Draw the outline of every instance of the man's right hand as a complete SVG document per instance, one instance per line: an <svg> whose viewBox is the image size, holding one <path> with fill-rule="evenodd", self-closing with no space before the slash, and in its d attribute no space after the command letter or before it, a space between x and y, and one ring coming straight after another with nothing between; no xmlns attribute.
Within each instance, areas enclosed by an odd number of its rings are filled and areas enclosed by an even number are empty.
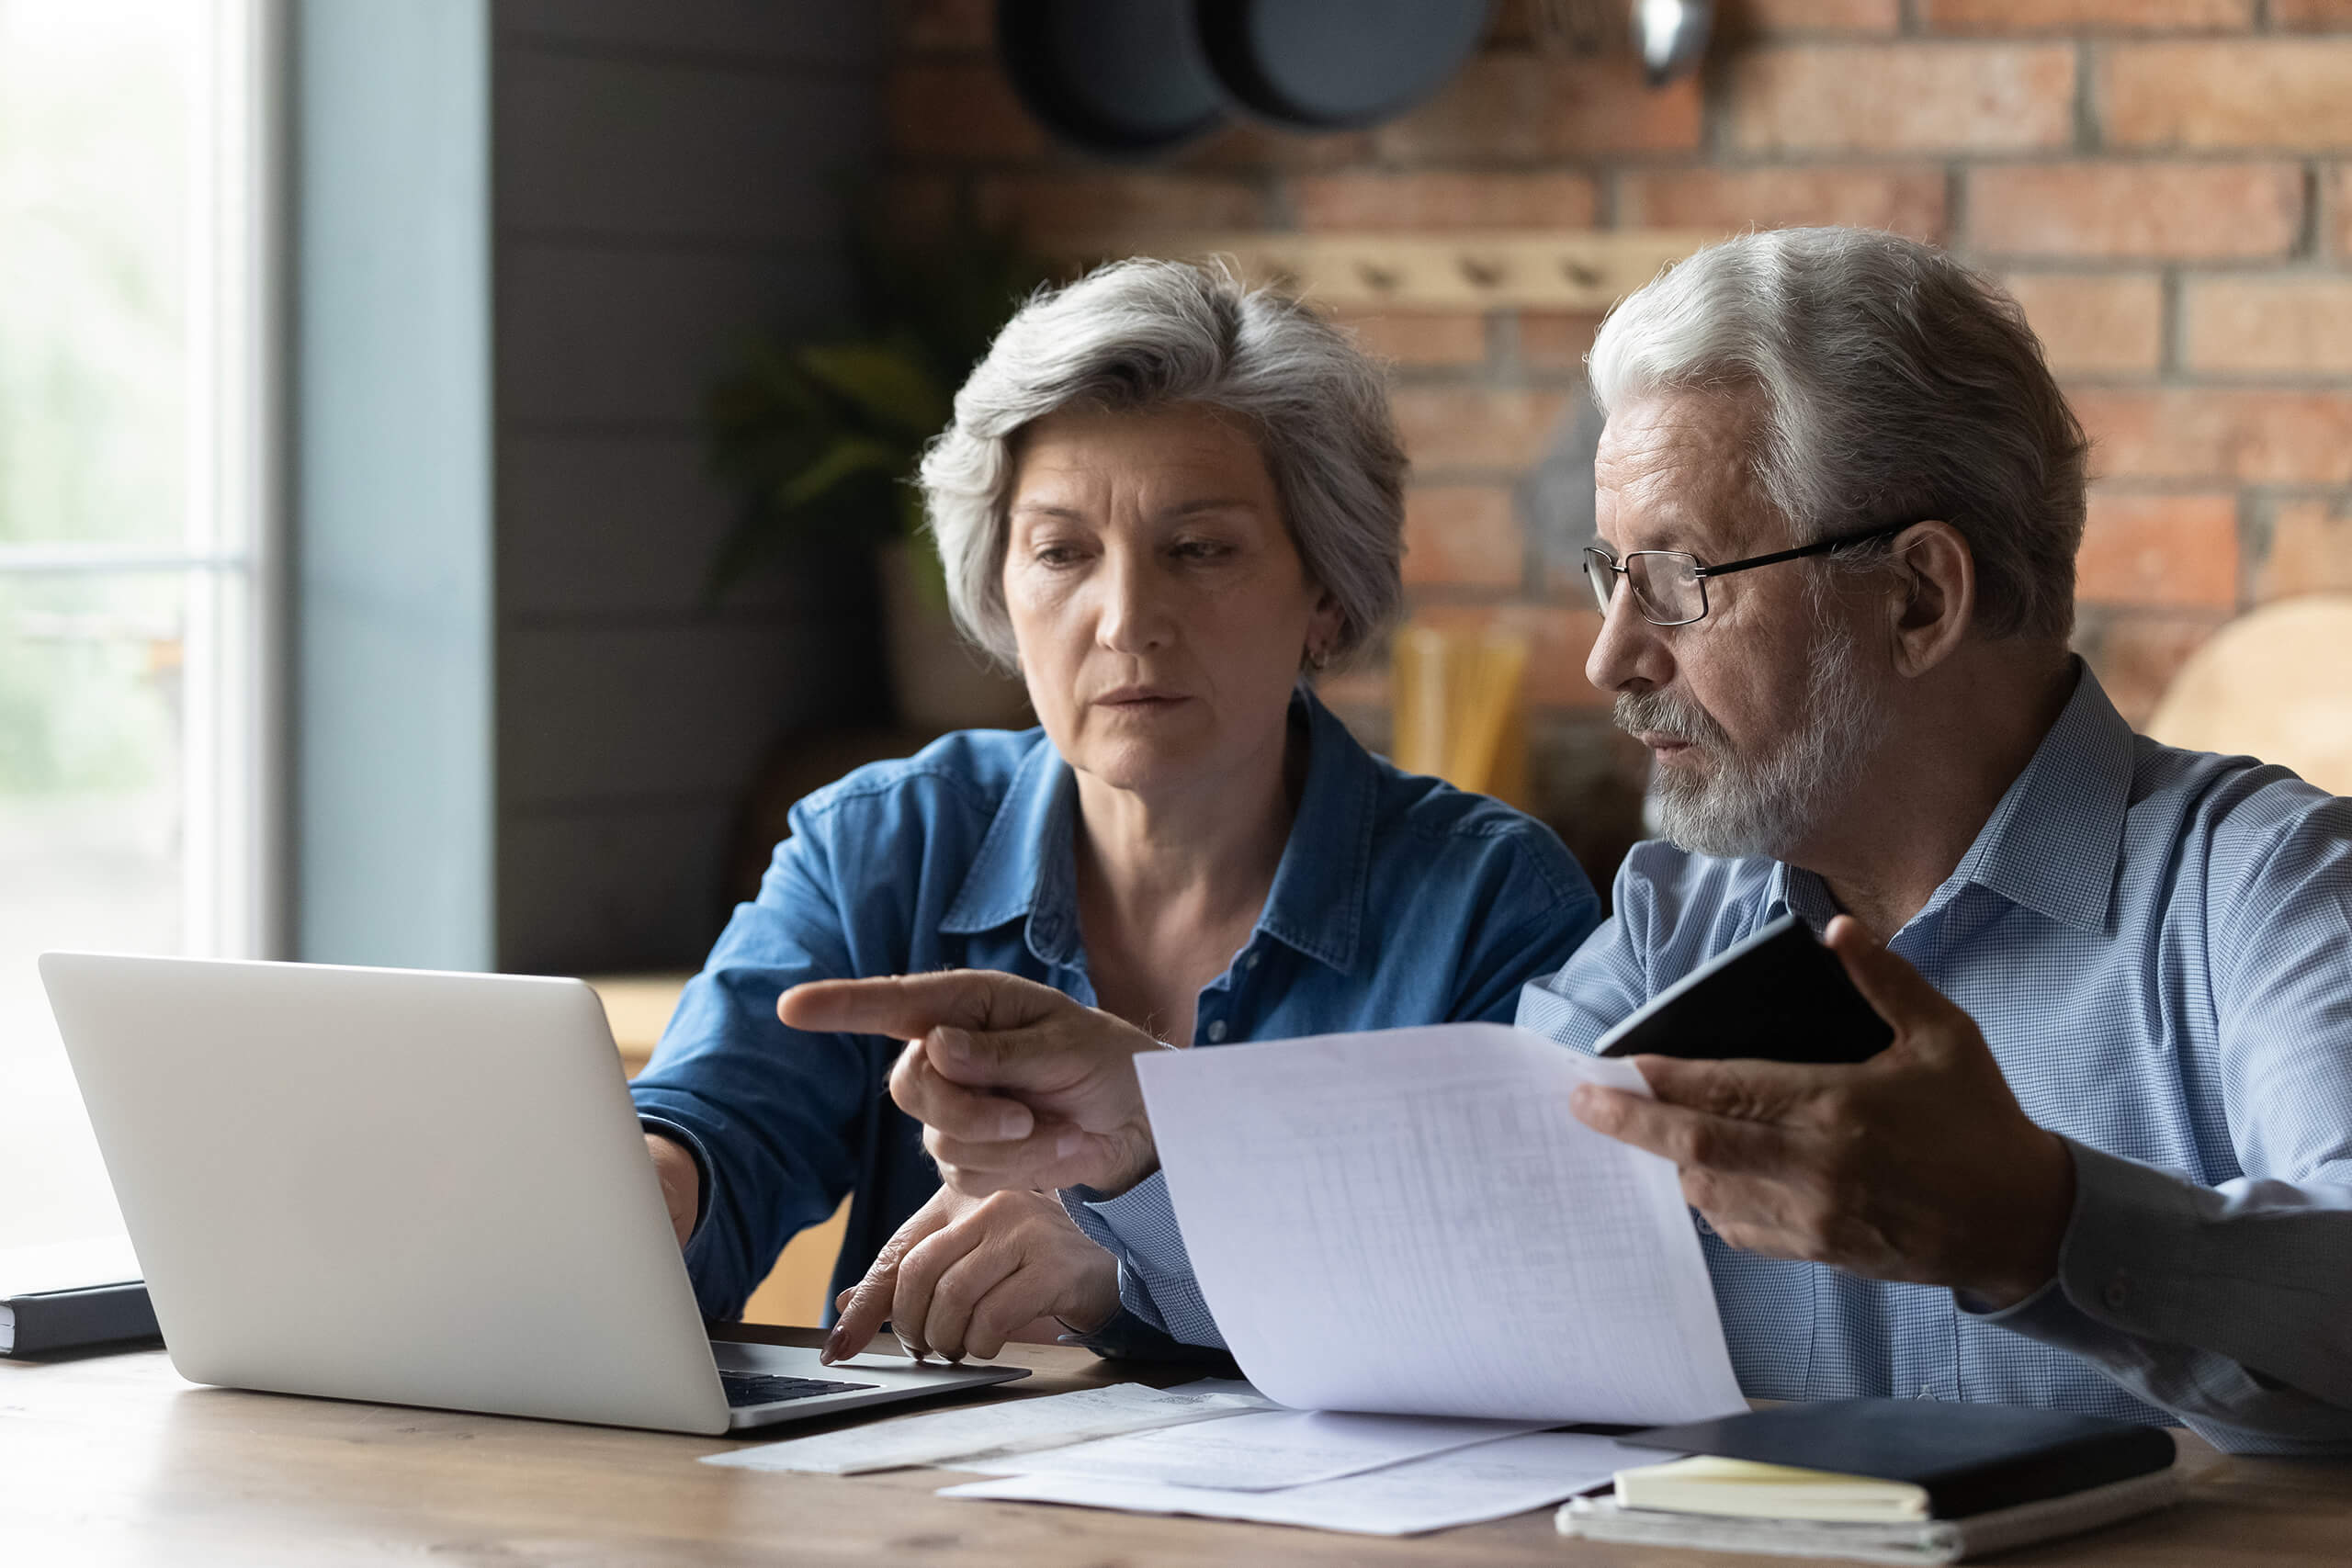
<svg viewBox="0 0 2352 1568"><path fill-rule="evenodd" d="M668 1213L682 1250L693 1234L699 1207L699 1171L692 1153L673 1140L654 1134L645 1134L645 1140L657 1173Z"/></svg>
<svg viewBox="0 0 2352 1568"><path fill-rule="evenodd" d="M785 991L777 1007L783 1022L801 1030L875 1034L910 1041L890 1074L891 1097L925 1126L924 1142L947 1185L974 1198L1004 1190L1090 1187L1110 1195L1124 1191L1157 1168L1157 1156L1133 1064L1136 1055L1164 1048L1149 1035L1107 1012L1085 1007L1051 987L995 971L964 970L908 976L811 982Z"/></svg>

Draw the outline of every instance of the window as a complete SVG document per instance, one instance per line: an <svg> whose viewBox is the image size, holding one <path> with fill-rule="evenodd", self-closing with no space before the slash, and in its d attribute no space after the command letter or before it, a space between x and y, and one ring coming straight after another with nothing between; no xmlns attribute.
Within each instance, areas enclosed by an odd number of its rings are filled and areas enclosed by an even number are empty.
<svg viewBox="0 0 2352 1568"><path fill-rule="evenodd" d="M34 965L37 953L54 946L224 956L258 955L273 949L276 803L270 753L274 573L270 307L274 8L269 0L0 0L0 1246L66 1239L119 1228Z"/></svg>

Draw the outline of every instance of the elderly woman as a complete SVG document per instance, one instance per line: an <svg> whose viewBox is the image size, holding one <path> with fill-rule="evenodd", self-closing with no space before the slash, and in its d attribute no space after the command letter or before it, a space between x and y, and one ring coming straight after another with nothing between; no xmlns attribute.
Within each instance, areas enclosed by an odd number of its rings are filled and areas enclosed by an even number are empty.
<svg viewBox="0 0 2352 1568"><path fill-rule="evenodd" d="M1403 468L1380 374L1343 333L1295 301L1190 265L1129 261L1030 301L972 374L922 466L922 482L958 626L1023 675L1041 728L949 734L911 759L865 767L798 804L756 901L739 907L632 1090L705 1313L733 1317L791 1236L854 1196L836 1276L836 1355L860 1348L886 1318L915 1349L992 1355L1007 1338L1075 1333L1101 1349L1153 1348L1148 1326L1122 1314L1116 1264L1043 1191L970 1200L943 1190L916 1123L892 1106L887 1088L896 1041L792 1029L778 1021L779 994L800 982L971 967L1024 976L1183 1046L1442 1021L1511 1018L1522 981L1558 969L1599 919L1589 882L1551 832L1501 804L1400 772L1361 748L1301 679L1359 649L1398 603Z"/></svg>

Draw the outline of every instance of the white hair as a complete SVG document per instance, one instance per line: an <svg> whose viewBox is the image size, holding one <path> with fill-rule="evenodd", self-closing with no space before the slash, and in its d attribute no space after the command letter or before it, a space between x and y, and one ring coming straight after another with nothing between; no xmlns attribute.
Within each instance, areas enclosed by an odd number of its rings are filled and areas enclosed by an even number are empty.
<svg viewBox="0 0 2352 1568"><path fill-rule="evenodd" d="M919 473L928 522L939 548L956 623L981 648L1009 666L1016 653L1001 583L1015 440L1026 425L1064 407L1143 411L1182 404L1212 408L1237 417L1255 437L1308 579L1336 601L1342 623L1329 654L1343 658L1386 625L1401 601L1403 451L1396 433L1383 374L1345 333L1295 299L1269 289L1245 288L1226 267L1137 259L1103 266L1062 288L1040 290L1001 331L956 397L952 423L927 446Z"/></svg>
<svg viewBox="0 0 2352 1568"><path fill-rule="evenodd" d="M1700 251L1622 302L1603 324L1589 357L1591 389L1601 410L1654 391L1721 391L1757 399L1762 417L1753 472L1798 544L1879 525L1940 518L1967 538L1978 581L1975 630L1987 637L2064 637L2073 625L2075 560L2085 520L2087 443L2016 301L1996 283L1934 248L1874 230L1811 228L1746 234ZM1866 568L1884 559L1886 543L1839 553L1843 563Z"/></svg>

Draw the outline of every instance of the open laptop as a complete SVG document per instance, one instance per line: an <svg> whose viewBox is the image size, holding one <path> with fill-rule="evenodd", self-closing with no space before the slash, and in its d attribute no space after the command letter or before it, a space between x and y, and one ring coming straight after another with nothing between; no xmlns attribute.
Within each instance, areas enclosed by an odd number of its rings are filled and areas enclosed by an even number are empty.
<svg viewBox="0 0 2352 1568"><path fill-rule="evenodd" d="M1025 1377L1025 1368L937 1365L872 1353L827 1368L813 1349L711 1340L704 1329L598 997L578 980L56 953L40 957L41 975L175 1369L193 1382L712 1435Z"/></svg>

